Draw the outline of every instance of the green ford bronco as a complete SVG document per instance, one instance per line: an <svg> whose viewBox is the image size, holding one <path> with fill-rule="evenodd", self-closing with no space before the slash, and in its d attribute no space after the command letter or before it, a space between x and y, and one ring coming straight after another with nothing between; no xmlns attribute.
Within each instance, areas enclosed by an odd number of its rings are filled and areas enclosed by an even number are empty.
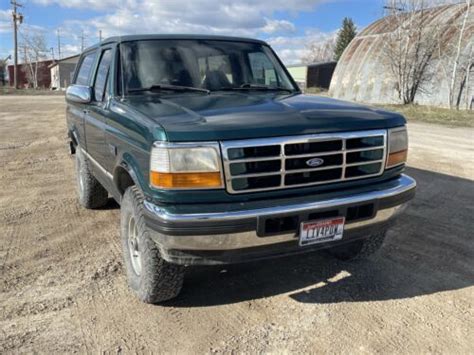
<svg viewBox="0 0 474 355"><path fill-rule="evenodd" d="M185 268L194 265L210 265L245 262L325 249L335 257L346 260L366 257L381 247L387 228L415 193L416 182L404 174L408 143L404 117L398 114L324 97L303 94L272 49L260 40L213 36L172 35L137 35L110 38L84 51L75 71L72 84L67 90L67 122L71 153L75 155L79 201L86 208L100 208L106 204L110 195L121 205L121 238L129 285L143 302L158 303L176 297L182 287Z"/></svg>

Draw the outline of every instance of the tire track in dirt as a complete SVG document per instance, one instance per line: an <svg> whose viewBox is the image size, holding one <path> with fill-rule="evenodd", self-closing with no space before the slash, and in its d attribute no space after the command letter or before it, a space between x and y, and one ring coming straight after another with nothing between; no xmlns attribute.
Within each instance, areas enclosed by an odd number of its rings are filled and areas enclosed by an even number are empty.
<svg viewBox="0 0 474 355"><path fill-rule="evenodd" d="M0 250L1 256L0 260L2 260L0 271L2 275L6 275L8 270L7 269L7 264L9 264L9 259L11 258L12 250L18 242L15 237L18 233L18 225L9 225L2 219L0 220L0 224L4 225L5 229L1 232L3 236L1 239L1 248ZM9 267L13 267L12 265L8 265ZM2 283L2 289L4 286ZM2 280L5 282L7 280Z"/></svg>
<svg viewBox="0 0 474 355"><path fill-rule="evenodd" d="M422 125L415 126L410 137L416 148L410 154L411 163L426 170L410 169L419 182L418 197L389 235L389 240L381 255L373 261L355 266L336 262L327 257L315 255L244 266L217 268L190 269L187 273L182 295L177 299L161 306L145 305L136 300L127 286L123 270L119 229L119 211L116 205L94 211L83 210L76 202L73 162L66 153L63 98L2 98L0 105L0 124L7 139L2 138L0 153L0 184L9 188L0 191L0 352L128 352L217 353L310 352L449 352L468 353L474 340L472 314L474 276L469 272L474 255L470 237L472 233L472 185L465 162L469 152L455 150L469 145L469 132ZM438 149L430 147L447 135L451 137L442 141L447 150L441 164L437 159ZM430 135L423 134L429 127Z"/></svg>

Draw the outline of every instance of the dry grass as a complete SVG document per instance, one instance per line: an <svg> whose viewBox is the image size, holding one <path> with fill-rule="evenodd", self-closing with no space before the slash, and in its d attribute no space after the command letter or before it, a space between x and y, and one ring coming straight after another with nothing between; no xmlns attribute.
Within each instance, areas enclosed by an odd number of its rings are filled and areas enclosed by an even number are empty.
<svg viewBox="0 0 474 355"><path fill-rule="evenodd" d="M64 91L59 90L39 89L16 89L9 87L0 87L0 96L3 95L64 95Z"/></svg>
<svg viewBox="0 0 474 355"><path fill-rule="evenodd" d="M398 112L404 115L408 121L414 121L432 123L447 125L449 126L474 127L474 111L460 110L454 110L443 108L414 105L383 105L382 108L392 111Z"/></svg>
<svg viewBox="0 0 474 355"><path fill-rule="evenodd" d="M405 116L408 121L432 123L445 125L453 127L474 127L474 110L456 110L429 106L415 105L374 105L377 107L391 111L399 112ZM323 89L319 88L306 88L304 91L305 94L312 94L322 96L329 96L329 93ZM364 104L362 103L356 102L359 104Z"/></svg>
<svg viewBox="0 0 474 355"><path fill-rule="evenodd" d="M308 87L303 90L305 94L314 94L322 96L327 96L328 94L328 89L317 87Z"/></svg>

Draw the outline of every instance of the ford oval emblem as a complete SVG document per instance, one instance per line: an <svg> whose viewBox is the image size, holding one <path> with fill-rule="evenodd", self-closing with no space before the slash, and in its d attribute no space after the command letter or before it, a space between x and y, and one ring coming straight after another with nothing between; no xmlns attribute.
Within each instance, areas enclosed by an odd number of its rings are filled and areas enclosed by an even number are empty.
<svg viewBox="0 0 474 355"><path fill-rule="evenodd" d="M321 166L324 162L324 160L320 158L313 158L306 161L306 165L310 167L316 167Z"/></svg>

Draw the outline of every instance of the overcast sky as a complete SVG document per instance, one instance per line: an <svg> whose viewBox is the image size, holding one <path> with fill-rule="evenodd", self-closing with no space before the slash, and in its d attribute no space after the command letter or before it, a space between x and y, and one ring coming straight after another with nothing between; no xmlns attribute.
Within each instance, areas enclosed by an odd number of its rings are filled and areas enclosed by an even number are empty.
<svg viewBox="0 0 474 355"><path fill-rule="evenodd" d="M100 29L104 37L121 34L142 33L173 33L218 34L253 37L263 39L271 44L286 64L298 63L308 42L323 40L331 36L337 31L344 17L352 17L359 28L363 28L383 14L383 0L216 0L122 0L17 0L25 6L20 10L24 15L23 31L44 31L48 42L48 48L53 47L57 56L57 46L56 31L60 31L63 55L79 53L81 44L80 35L84 31L85 47L97 43ZM13 43L10 0L0 0L0 57L5 57L12 52Z"/></svg>

